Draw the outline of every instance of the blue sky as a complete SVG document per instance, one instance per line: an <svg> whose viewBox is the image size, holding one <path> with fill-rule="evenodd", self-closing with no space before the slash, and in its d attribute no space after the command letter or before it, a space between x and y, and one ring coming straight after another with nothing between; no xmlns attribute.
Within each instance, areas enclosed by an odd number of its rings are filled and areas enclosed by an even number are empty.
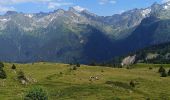
<svg viewBox="0 0 170 100"><path fill-rule="evenodd" d="M66 9L66 11L69 7L73 7L76 6L81 9L83 8L88 10L99 15L107 16L108 15L112 15L116 13L121 13L121 12L135 8L144 8L149 6L155 2L161 3L169 1L167 0L0 0L0 12L1 14L4 13L9 10L14 10L19 12L30 13L36 13L41 11L44 12L49 12L59 8Z"/></svg>

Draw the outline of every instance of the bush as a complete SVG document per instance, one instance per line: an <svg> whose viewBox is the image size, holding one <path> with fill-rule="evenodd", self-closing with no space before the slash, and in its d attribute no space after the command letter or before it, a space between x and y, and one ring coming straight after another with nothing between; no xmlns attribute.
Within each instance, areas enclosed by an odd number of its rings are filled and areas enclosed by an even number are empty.
<svg viewBox="0 0 170 100"><path fill-rule="evenodd" d="M158 71L159 73L166 72L166 70L161 66Z"/></svg>
<svg viewBox="0 0 170 100"><path fill-rule="evenodd" d="M167 75L166 71L162 71L164 72L161 72L161 77L167 77Z"/></svg>
<svg viewBox="0 0 170 100"><path fill-rule="evenodd" d="M58 73L61 75L64 73L62 72Z"/></svg>
<svg viewBox="0 0 170 100"><path fill-rule="evenodd" d="M75 65L78 67L80 67L80 64L78 63Z"/></svg>
<svg viewBox="0 0 170 100"><path fill-rule="evenodd" d="M18 73L18 79L21 80L27 80L23 71L20 70Z"/></svg>
<svg viewBox="0 0 170 100"><path fill-rule="evenodd" d="M73 66L73 70L77 70L77 67L75 66Z"/></svg>
<svg viewBox="0 0 170 100"><path fill-rule="evenodd" d="M16 69L16 66L13 64L11 68L14 69Z"/></svg>
<svg viewBox="0 0 170 100"><path fill-rule="evenodd" d="M0 78L2 79L6 79L7 77L6 72L2 69L0 69Z"/></svg>
<svg viewBox="0 0 170 100"><path fill-rule="evenodd" d="M135 82L134 81L130 81L130 83L129 83L131 87L135 87Z"/></svg>
<svg viewBox="0 0 170 100"><path fill-rule="evenodd" d="M169 77L170 75L170 70L169 68L168 75Z"/></svg>
<svg viewBox="0 0 170 100"><path fill-rule="evenodd" d="M48 100L48 97L47 92L43 90L43 89L39 87L36 87L32 89L25 95L24 100Z"/></svg>
<svg viewBox="0 0 170 100"><path fill-rule="evenodd" d="M1 61L0 63L0 68L1 70L4 66L4 65Z"/></svg>
<svg viewBox="0 0 170 100"><path fill-rule="evenodd" d="M149 70L152 70L154 68L150 67L149 66Z"/></svg>

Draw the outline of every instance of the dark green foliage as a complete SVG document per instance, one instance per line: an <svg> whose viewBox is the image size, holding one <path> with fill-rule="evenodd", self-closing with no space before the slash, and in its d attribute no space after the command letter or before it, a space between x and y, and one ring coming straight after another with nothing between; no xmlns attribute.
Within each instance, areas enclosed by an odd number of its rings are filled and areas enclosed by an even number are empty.
<svg viewBox="0 0 170 100"><path fill-rule="evenodd" d="M0 78L2 79L6 79L7 77L6 72L2 69L0 69Z"/></svg>
<svg viewBox="0 0 170 100"><path fill-rule="evenodd" d="M152 100L149 98L149 97L145 99L147 100Z"/></svg>
<svg viewBox="0 0 170 100"><path fill-rule="evenodd" d="M150 67L149 66L149 70L152 70L154 68Z"/></svg>
<svg viewBox="0 0 170 100"><path fill-rule="evenodd" d="M79 67L81 66L80 63L77 63L76 66Z"/></svg>
<svg viewBox="0 0 170 100"><path fill-rule="evenodd" d="M77 67L75 66L73 66L73 70L77 70Z"/></svg>
<svg viewBox="0 0 170 100"><path fill-rule="evenodd" d="M135 87L135 82L134 81L130 81L130 83L129 83L131 87Z"/></svg>
<svg viewBox="0 0 170 100"><path fill-rule="evenodd" d="M47 92L43 90L43 89L39 87L36 87L32 89L25 95L24 100L48 100L48 97Z"/></svg>
<svg viewBox="0 0 170 100"><path fill-rule="evenodd" d="M20 80L27 80L23 71L20 70L18 73L17 79L18 78Z"/></svg>
<svg viewBox="0 0 170 100"><path fill-rule="evenodd" d="M162 71L164 72L161 72L161 77L167 77L167 75L166 71Z"/></svg>
<svg viewBox="0 0 170 100"><path fill-rule="evenodd" d="M6 79L7 77L6 73L3 68L4 66L4 65L1 61L0 63L0 78L2 79Z"/></svg>
<svg viewBox="0 0 170 100"><path fill-rule="evenodd" d="M166 72L166 70L161 66L158 71L159 73Z"/></svg>
<svg viewBox="0 0 170 100"><path fill-rule="evenodd" d="M1 70L4 66L4 65L1 61L0 63L0 68Z"/></svg>
<svg viewBox="0 0 170 100"><path fill-rule="evenodd" d="M64 73L62 72L58 73L61 75Z"/></svg>
<svg viewBox="0 0 170 100"><path fill-rule="evenodd" d="M169 64L170 62L169 63L170 59L170 53L169 55L170 47L170 42L161 44L157 45L154 45L143 49L135 53L137 55L137 59L143 61L141 62L146 63L161 64ZM155 58L151 59L146 59L148 60L145 59L149 53L153 54L157 54L159 55Z"/></svg>
<svg viewBox="0 0 170 100"><path fill-rule="evenodd" d="M169 77L170 75L170 70L169 68L168 75Z"/></svg>
<svg viewBox="0 0 170 100"><path fill-rule="evenodd" d="M16 66L13 64L11 68L14 69L16 69Z"/></svg>

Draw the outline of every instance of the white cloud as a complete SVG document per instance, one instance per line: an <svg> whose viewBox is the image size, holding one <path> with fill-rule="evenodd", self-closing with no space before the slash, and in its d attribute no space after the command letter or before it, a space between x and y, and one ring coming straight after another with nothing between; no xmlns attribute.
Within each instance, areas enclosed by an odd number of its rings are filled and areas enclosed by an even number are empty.
<svg viewBox="0 0 170 100"><path fill-rule="evenodd" d="M110 4L115 4L116 2L116 0L99 0L99 4L101 5Z"/></svg>
<svg viewBox="0 0 170 100"><path fill-rule="evenodd" d="M0 6L0 13L3 13L9 11L15 11L15 9L16 8L12 7Z"/></svg>
<svg viewBox="0 0 170 100"><path fill-rule="evenodd" d="M72 3L62 2L49 2L48 5L48 9L54 9L58 7L65 6L72 5Z"/></svg>
<svg viewBox="0 0 170 100"><path fill-rule="evenodd" d="M30 3L36 3L40 5L46 5L48 9L54 9L58 7L72 5L72 3L68 2L64 2L64 0L0 0L0 12L4 12L10 10L15 10L15 8L13 7L15 4Z"/></svg>

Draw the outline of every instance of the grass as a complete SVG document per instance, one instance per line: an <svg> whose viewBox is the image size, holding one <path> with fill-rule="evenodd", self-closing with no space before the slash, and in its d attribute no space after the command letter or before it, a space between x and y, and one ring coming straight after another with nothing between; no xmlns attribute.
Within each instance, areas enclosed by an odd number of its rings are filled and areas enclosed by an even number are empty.
<svg viewBox="0 0 170 100"><path fill-rule="evenodd" d="M12 64L8 63L5 64L5 70L7 74L8 78L5 80L0 79L0 100L22 100L25 93L31 88L35 86L40 86L44 88L44 89L48 91L49 99L52 100L146 100L148 97L152 100L170 100L170 77L161 78L159 73L157 73L158 69L160 65L146 64L142 64L132 65L136 68L131 69L121 68L122 69L115 68L91 66L82 66L76 70L70 70L70 66L65 64L50 63L46 63L40 62L42 63L26 64L16 64L16 72L21 70L28 76L36 80L36 83L31 83L27 85L23 85L16 79L17 75L14 70L11 69ZM131 80L135 81L137 85L134 89L128 84ZM89 81L91 76L98 77L98 80ZM170 65L162 65L168 70L170 67ZM153 68L152 70L149 70L149 66Z"/></svg>

